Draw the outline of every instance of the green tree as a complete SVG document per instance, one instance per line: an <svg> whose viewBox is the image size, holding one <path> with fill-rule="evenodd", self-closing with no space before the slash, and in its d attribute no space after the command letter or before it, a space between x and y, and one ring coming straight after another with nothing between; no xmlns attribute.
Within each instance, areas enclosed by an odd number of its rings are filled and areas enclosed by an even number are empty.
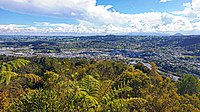
<svg viewBox="0 0 200 112"><path fill-rule="evenodd" d="M198 78L194 76L190 75L184 75L181 80L182 81L178 82L178 92L180 95L189 94L190 95L195 94L199 94L200 92L200 82Z"/></svg>
<svg viewBox="0 0 200 112"><path fill-rule="evenodd" d="M192 107L188 109L190 109L199 110L200 112L200 98L195 94L194 94L191 96L187 94L186 94L182 96L181 95L180 105L181 103L180 107L181 111L182 109L186 109L188 107Z"/></svg>
<svg viewBox="0 0 200 112"><path fill-rule="evenodd" d="M167 78L162 81L156 84L153 84L150 89L150 92L148 93L146 93L146 98L144 98L148 101L147 106L148 104L147 111L152 112L172 112L177 110L179 106L179 100L180 98L178 94L177 93L177 89L175 84L168 78Z"/></svg>
<svg viewBox="0 0 200 112"><path fill-rule="evenodd" d="M151 78L151 80L153 84L157 84L163 81L163 79L161 75L159 75L158 70L158 66L153 62L149 63L151 64L151 69L149 74Z"/></svg>
<svg viewBox="0 0 200 112"><path fill-rule="evenodd" d="M16 102L12 104L9 110L15 112L32 112L30 111L39 112L46 112L46 111L50 112L67 111L67 110L66 106L68 102L63 94L64 93L59 92L56 90L45 90L41 89L29 94L27 94L19 98Z"/></svg>

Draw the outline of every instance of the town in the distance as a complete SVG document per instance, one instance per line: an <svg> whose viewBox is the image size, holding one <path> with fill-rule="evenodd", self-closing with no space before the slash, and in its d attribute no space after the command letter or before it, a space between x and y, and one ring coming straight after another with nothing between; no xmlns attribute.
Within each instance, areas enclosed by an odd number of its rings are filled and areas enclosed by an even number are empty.
<svg viewBox="0 0 200 112"><path fill-rule="evenodd" d="M0 35L0 55L12 56L23 57L32 57L36 56L45 57L70 58L83 58L99 60L118 60L123 61L129 64L141 63L150 68L149 62L155 62L159 68L159 72L172 77L174 80L178 80L179 76L183 74L191 74L200 77L200 36L196 35L190 35L186 36L182 35L164 36L141 36L117 35L95 36L44 36L10 35Z"/></svg>

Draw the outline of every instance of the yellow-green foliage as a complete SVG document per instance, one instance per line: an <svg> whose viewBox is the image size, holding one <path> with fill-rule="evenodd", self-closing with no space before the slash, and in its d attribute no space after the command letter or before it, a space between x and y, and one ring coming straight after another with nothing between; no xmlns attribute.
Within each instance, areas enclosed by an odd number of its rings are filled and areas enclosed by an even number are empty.
<svg viewBox="0 0 200 112"><path fill-rule="evenodd" d="M1 65L0 78L0 84L3 83L5 83L7 85L9 84L11 79L20 78L25 78L29 80L27 81L36 82L37 82L41 80L42 79L38 76L34 74L18 74L14 72L11 71L13 70L17 70L19 68L24 66L30 62L30 61L22 59L18 59L16 60L10 61L6 63L4 63Z"/></svg>
<svg viewBox="0 0 200 112"><path fill-rule="evenodd" d="M94 79L92 76L88 75L86 76L80 81L79 82L79 87L83 89L81 90L84 91L89 95L95 97L96 97L100 94L98 94L99 90L99 85L100 85L98 80Z"/></svg>
<svg viewBox="0 0 200 112"><path fill-rule="evenodd" d="M7 86L10 82L11 78L17 77L19 75L17 73L8 71L1 71L0 74L0 84L3 83L5 83Z"/></svg>
<svg viewBox="0 0 200 112"><path fill-rule="evenodd" d="M16 60L10 61L5 63L5 61L1 66L1 71L10 71L15 70L23 66L24 66L30 62L30 61L22 59L18 59Z"/></svg>
<svg viewBox="0 0 200 112"><path fill-rule="evenodd" d="M21 74L17 76L23 78L24 78L31 82L37 82L41 81L41 77L37 76L39 75L31 74Z"/></svg>
<svg viewBox="0 0 200 112"><path fill-rule="evenodd" d="M151 63L152 69L145 73L140 70L121 62L105 61L92 61L84 59L72 59L40 58L30 58L32 64L33 62L36 67L39 74L27 73L25 72L31 68L30 64L26 69L26 65L30 62L26 60L20 59L7 62L3 62L0 66L1 70L0 73L0 111L23 112L89 112L200 112L200 106L199 80L193 76L184 76L180 82L174 82L168 78L160 75L157 71L158 67L153 63ZM21 66L20 73L17 72ZM143 70L144 70L141 65L139 68Z"/></svg>

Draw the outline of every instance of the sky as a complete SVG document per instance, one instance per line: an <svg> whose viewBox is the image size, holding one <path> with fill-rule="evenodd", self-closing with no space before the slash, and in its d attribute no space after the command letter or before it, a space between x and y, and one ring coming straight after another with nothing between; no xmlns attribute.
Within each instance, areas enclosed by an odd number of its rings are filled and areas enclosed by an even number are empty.
<svg viewBox="0 0 200 112"><path fill-rule="evenodd" d="M190 34L200 34L200 0L0 0L0 34L75 34L83 35L86 34L121 34L144 33L158 33L173 34L177 33Z"/></svg>

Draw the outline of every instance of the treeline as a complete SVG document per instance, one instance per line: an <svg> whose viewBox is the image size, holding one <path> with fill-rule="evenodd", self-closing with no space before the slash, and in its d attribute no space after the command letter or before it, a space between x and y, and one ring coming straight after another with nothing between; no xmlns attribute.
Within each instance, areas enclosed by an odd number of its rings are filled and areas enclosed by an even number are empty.
<svg viewBox="0 0 200 112"><path fill-rule="evenodd" d="M157 73L158 68L155 63L151 63L153 69L149 69L142 64L130 65L120 62L105 60L72 59L43 58L39 57L25 58L8 57L2 56L0 58L0 111L5 112L5 111L12 112L56 112L108 112L106 111L115 112L200 112L200 80L191 75L184 75L180 81L175 82L166 77L162 76Z"/></svg>

